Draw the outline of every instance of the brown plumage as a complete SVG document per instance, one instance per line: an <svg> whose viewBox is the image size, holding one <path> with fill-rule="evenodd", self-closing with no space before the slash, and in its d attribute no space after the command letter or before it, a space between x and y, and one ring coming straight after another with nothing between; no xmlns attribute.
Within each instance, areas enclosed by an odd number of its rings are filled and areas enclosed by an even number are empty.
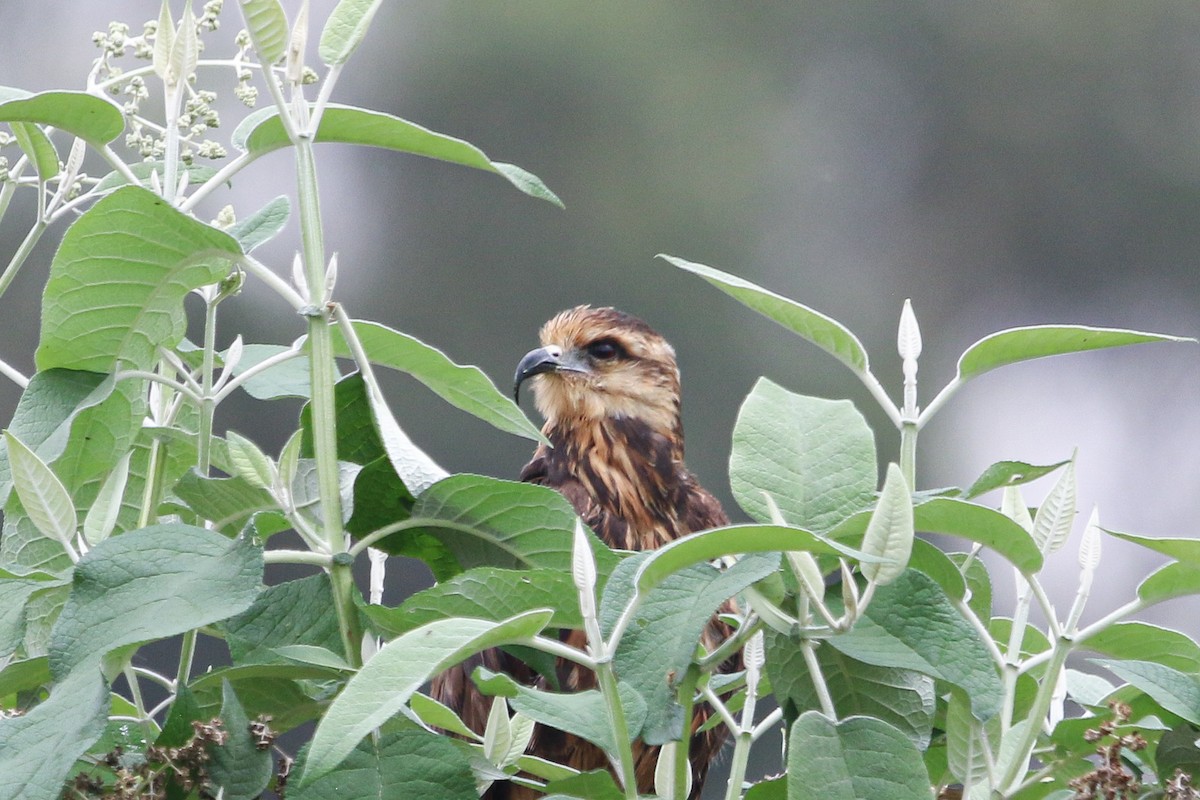
<svg viewBox="0 0 1200 800"><path fill-rule="evenodd" d="M688 533L727 524L728 520L717 500L700 485L684 465L679 376L672 347L643 321L615 309L581 306L559 313L541 328L541 347L524 356L517 370L516 385L532 379L537 407L546 420L542 430L553 446L540 445L520 475L521 480L549 486L564 494L581 517L610 547L632 550L653 549ZM489 651L476 661L452 669L434 681L433 696L458 711L470 728L483 732L491 699L480 696L467 676L477 663L511 673L515 679L534 684L538 678L520 662L498 651ZM539 727L528 751L584 771L609 765L602 751L579 738ZM695 798L724 735L722 726L695 738L691 746ZM651 793L658 748L634 743L638 791ZM559 676L562 690L576 691L595 687L592 673L560 661ZM499 799L533 797L537 794L504 782L495 784L485 797ZM715 619L704 636L709 650L729 631ZM565 635L566 642L584 649L585 639L579 630ZM699 713L693 723L693 731L706 715Z"/></svg>

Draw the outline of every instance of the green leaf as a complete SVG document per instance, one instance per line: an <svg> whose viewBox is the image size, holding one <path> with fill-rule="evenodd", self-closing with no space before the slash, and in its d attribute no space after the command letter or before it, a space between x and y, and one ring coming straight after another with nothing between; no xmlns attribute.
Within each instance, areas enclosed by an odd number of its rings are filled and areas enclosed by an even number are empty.
<svg viewBox="0 0 1200 800"><path fill-rule="evenodd" d="M946 733L947 767L954 778L967 788L986 782L989 754L982 737L982 724L972 714L969 700L962 691L957 689L952 691L946 712ZM993 733L999 733L998 725Z"/></svg>
<svg viewBox="0 0 1200 800"><path fill-rule="evenodd" d="M514 569L545 568L569 572L571 565L572 537L576 516L569 502L559 493L546 487L462 473L440 481L418 497L412 512L414 530L435 537L457 560L462 569L486 566ZM607 576L618 558L590 533L599 573ZM378 544L385 550L392 536ZM402 532L395 537L402 538L412 532Z"/></svg>
<svg viewBox="0 0 1200 800"><path fill-rule="evenodd" d="M1155 662L1187 673L1200 673L1200 646L1189 637L1181 632L1139 621L1124 621L1107 627L1079 643L1084 648L1118 659L1132 659Z"/></svg>
<svg viewBox="0 0 1200 800"><path fill-rule="evenodd" d="M72 424L85 403L105 380L105 376L98 373L56 369L40 372L32 376L28 385L23 391L8 427L9 431L27 445L46 463L54 463L63 452L71 435ZM11 488L12 474L6 449L0 448L0 503L6 502ZM106 396L111 387L99 391Z"/></svg>
<svg viewBox="0 0 1200 800"><path fill-rule="evenodd" d="M19 147L28 156L34 167L40 181L48 181L59 174L59 157L53 143L40 127L32 123L12 121L10 127Z"/></svg>
<svg viewBox="0 0 1200 800"><path fill-rule="evenodd" d="M219 714L222 701L222 685L226 680L233 686L248 716L268 715L272 717L271 728L278 732L284 732L318 717L329 702L318 693L321 689L345 678L339 671L310 664L288 662L265 665L256 664L215 669L193 680L190 685L199 708L199 718L209 719Z"/></svg>
<svg viewBox="0 0 1200 800"><path fill-rule="evenodd" d="M919 750L902 733L886 722L868 717L855 717L835 722L814 710L802 715L789 731L788 768L788 800L858 800L862 798L887 798L891 800L931 800L930 783Z"/></svg>
<svg viewBox="0 0 1200 800"><path fill-rule="evenodd" d="M863 417L849 401L833 401L794 394L764 378L758 381L742 406L734 429L729 481L737 503L754 519L763 523L773 520L765 493L770 495L788 523L824 534L849 515L873 504L877 475L874 435Z"/></svg>
<svg viewBox="0 0 1200 800"><path fill-rule="evenodd" d="M1190 564L1200 565L1200 539L1192 538L1179 538L1153 537L1136 534L1126 533L1103 529L1106 533L1120 539L1130 542Z"/></svg>
<svg viewBox="0 0 1200 800"><path fill-rule="evenodd" d="M914 526L917 531L960 537L983 545L995 551L1023 572L1036 572L1042 568L1043 556L1028 532L1012 520L994 509L956 499L939 497L914 505ZM870 512L860 512L842 522L829 535L830 539L838 541L857 541L865 530L870 518Z"/></svg>
<svg viewBox="0 0 1200 800"><path fill-rule="evenodd" d="M1200 682L1194 674L1187 674L1158 663L1147 661L1094 659L1095 663L1108 669L1119 677L1147 694L1167 710L1194 724L1200 723Z"/></svg>
<svg viewBox="0 0 1200 800"><path fill-rule="evenodd" d="M72 541L78 526L74 504L67 490L51 469L32 451L9 431L5 431L3 435L9 456L16 491L27 514L42 534L59 543L67 550L72 552Z"/></svg>
<svg viewBox="0 0 1200 800"><path fill-rule="evenodd" d="M1100 328L1076 325L1047 325L1009 329L989 335L969 347L959 359L957 381L962 382L996 368L1017 362L1055 355L1150 342L1168 341L1177 342L1195 342L1190 338L1120 329Z"/></svg>
<svg viewBox="0 0 1200 800"><path fill-rule="evenodd" d="M1158 569L1141 582L1137 588L1138 598L1148 605L1177 597L1200 594L1200 564L1181 562L1173 562Z"/></svg>
<svg viewBox="0 0 1200 800"><path fill-rule="evenodd" d="M766 778L752 785L744 796L744 800L787 800L787 788L786 777Z"/></svg>
<svg viewBox="0 0 1200 800"><path fill-rule="evenodd" d="M873 512L861 545L863 552L886 560L878 563L870 562L861 565L861 571L864 578L881 586L891 583L906 569L912 550L914 535L913 506L910 491L898 465L892 462L888 467L887 474L878 504Z"/></svg>
<svg viewBox="0 0 1200 800"><path fill-rule="evenodd" d="M58 797L75 762L104 731L107 715L108 693L97 668L85 668L74 671L52 688L48 699L22 716L0 719L0 773L5 777L0 783L0 800L22 800Z"/></svg>
<svg viewBox="0 0 1200 800"><path fill-rule="evenodd" d="M955 562L935 546L922 539L914 539L912 552L908 567L921 572L934 580L951 600L961 600L966 596L967 583Z"/></svg>
<svg viewBox="0 0 1200 800"><path fill-rule="evenodd" d="M50 648L53 627L66 603L70 590L68 585L56 583L33 593L26 604L25 613L25 639L23 646L25 658L32 658L47 655Z"/></svg>
<svg viewBox="0 0 1200 800"><path fill-rule="evenodd" d="M346 758L335 770L310 781L292 782L287 791L288 800L379 800L383 798L436 798L440 800L478 800L469 754L449 739L406 724L388 726L378 738L369 737L360 742L352 743ZM314 769L311 749L306 758L303 753L295 771L307 776Z"/></svg>
<svg viewBox="0 0 1200 800"><path fill-rule="evenodd" d="M246 610L222 622L220 626L225 635L232 661L237 665L286 663L286 659L277 652L279 648L294 645L308 645L339 652L342 646L328 575L320 574L278 584L263 590Z"/></svg>
<svg viewBox="0 0 1200 800"><path fill-rule="evenodd" d="M210 760L208 768L213 785L223 790L222 800L252 800L259 797L270 781L273 773L273 766L270 751L257 748L250 732L250 721L230 683L225 681L222 688L223 698L220 717L224 723L227 739L222 745L208 745Z"/></svg>
<svg viewBox="0 0 1200 800"><path fill-rule="evenodd" d="M784 551L800 551L846 557L865 563L873 562L879 559L799 528L770 525L732 525L693 534L676 540L658 549L645 561L636 577L637 590L643 594L658 585L670 575L695 564L731 555Z"/></svg>
<svg viewBox="0 0 1200 800"><path fill-rule="evenodd" d="M0 122L25 122L51 126L79 137L98 148L116 138L124 129L124 118L120 108L101 97L80 91L48 91L35 94L8 87L0 87Z"/></svg>
<svg viewBox="0 0 1200 800"><path fill-rule="evenodd" d="M909 569L895 582L879 589L864 615L849 632L826 640L829 645L854 658L878 666L911 669L961 687L970 697L973 715L985 721L999 710L1002 691L999 676L988 652L975 629L958 613L939 587L930 577Z"/></svg>
<svg viewBox="0 0 1200 800"><path fill-rule="evenodd" d="M498 621L530 610L550 608L554 611L550 626L558 628L582 628L582 622L573 582L570 573L548 569L513 570L490 567L476 567L445 580L430 588L413 594L398 607L367 606L363 610L379 630L389 635L397 635L437 619L453 617L469 617Z"/></svg>
<svg viewBox="0 0 1200 800"><path fill-rule="evenodd" d="M881 719L896 727L920 749L928 747L936 703L933 680L913 670L877 667L858 661L827 646L817 646L816 656L839 718L862 715ZM806 711L820 709L820 701L814 687L814 679L803 657L801 640L768 629L764 634L767 656L766 671L776 698L784 710L786 719L793 720Z"/></svg>
<svg viewBox="0 0 1200 800"><path fill-rule="evenodd" d="M543 724L583 738L613 754L616 749L606 704L599 689L568 693L550 692L521 686L508 676L478 666L471 676L483 694L508 698L513 709ZM632 739L641 728L646 712L646 706L639 693L623 681L617 687Z"/></svg>
<svg viewBox="0 0 1200 800"><path fill-rule="evenodd" d="M71 594L54 627L51 641L51 669L59 677L80 664L97 662L104 654L121 646L166 637L224 619L248 608L260 591L263 566L261 549L247 539L231 541L215 531L177 523L151 526L106 540L87 553L76 565Z"/></svg>
<svg viewBox="0 0 1200 800"><path fill-rule="evenodd" d="M711 267L660 253L658 257L679 268L697 275L721 291L821 348L861 375L869 372L867 352L855 335L839 322L815 310L770 291L744 279Z"/></svg>
<svg viewBox="0 0 1200 800"><path fill-rule="evenodd" d="M1200 731L1188 724L1182 724L1163 734L1154 752L1155 766L1156 772L1166 780L1178 770L1193 776L1200 772L1200 749L1196 744L1200 736Z"/></svg>
<svg viewBox="0 0 1200 800"><path fill-rule="evenodd" d="M335 385L335 409L338 425L337 457L339 461L365 465L387 455L368 406L366 386L360 374L354 373L339 380ZM300 457L312 459L314 454L310 403L306 404L301 413L301 423L303 438Z"/></svg>
<svg viewBox="0 0 1200 800"><path fill-rule="evenodd" d="M83 536L89 546L94 546L110 536L116 528L129 476L130 462L134 451L128 451L119 459L102 485L98 494L86 514L83 525Z"/></svg>
<svg viewBox="0 0 1200 800"><path fill-rule="evenodd" d="M259 488L270 489L275 485L277 477L275 465L253 441L230 429L226 434L225 440L230 464L237 476Z"/></svg>
<svg viewBox="0 0 1200 800"><path fill-rule="evenodd" d="M1006 486L1024 484L1040 478L1069 463L1070 459L1049 465L1039 466L1017 461L1001 461L989 466L971 486L963 492L963 499L972 499L993 490Z"/></svg>
<svg viewBox="0 0 1200 800"><path fill-rule="evenodd" d="M436 700L418 692L412 695L410 702L411 709L424 725L440 728L468 739L479 740L479 734L469 729L453 710Z"/></svg>
<svg viewBox="0 0 1200 800"><path fill-rule="evenodd" d="M506 164L491 161L480 149L464 141L432 131L394 116L359 108L330 104L324 112L315 138L316 142L335 142L374 146L433 158L500 174L524 193L562 207L562 202L534 175ZM266 108L248 116L234 132L232 142L234 146L257 157L289 145L290 141L275 108Z"/></svg>
<svg viewBox="0 0 1200 800"><path fill-rule="evenodd" d="M242 477L220 478L203 477L193 468L176 483L173 491L191 510L201 517L212 522L214 528L230 536L236 536L252 516L265 512L278 512L279 506L268 491L252 484ZM289 526L280 515L272 528L285 529Z"/></svg>
<svg viewBox="0 0 1200 800"><path fill-rule="evenodd" d="M236 239L244 252L249 253L262 244L274 238L287 223L290 213L290 200L285 194L273 199L247 219L241 220L229 228L227 232Z"/></svg>
<svg viewBox="0 0 1200 800"><path fill-rule="evenodd" d="M365 36L367 29L383 0L340 0L328 19L322 32L318 52L323 62L331 66L340 65L346 62Z"/></svg>
<svg viewBox="0 0 1200 800"><path fill-rule="evenodd" d="M397 713L424 683L447 668L482 650L527 639L539 633L550 620L551 611L536 611L516 616L499 623L468 619L455 619L436 621L403 635L385 645L348 683L331 705L316 729L305 764L297 782L300 787L307 786L338 767L364 736Z"/></svg>
<svg viewBox="0 0 1200 800"><path fill-rule="evenodd" d="M169 0L162 0L156 31L152 62L152 66L155 74L166 83L170 67L170 62L176 36L176 27L171 14Z"/></svg>
<svg viewBox="0 0 1200 800"><path fill-rule="evenodd" d="M1060 549L1069 537L1076 510L1076 482L1073 458L1036 513L1031 534L1043 554L1048 555Z"/></svg>
<svg viewBox="0 0 1200 800"><path fill-rule="evenodd" d="M195 72L199 54L199 44L195 16L190 1L184 5L184 13L176 30L171 49L168 66L164 80L169 90L173 90L177 85L190 80L190 76Z"/></svg>
<svg viewBox="0 0 1200 800"><path fill-rule="evenodd" d="M630 623L617 647L613 665L616 673L646 700L645 728L640 737L651 745L681 739L683 732L683 713L676 700L675 680L684 676L714 615L725 601L778 569L779 557L775 553L749 555L723 571L706 564L696 564L668 576L644 594ZM636 563L619 565L606 585L600 608L600 623L607 636L632 599ZM718 643L707 643L709 649Z"/></svg>
<svg viewBox="0 0 1200 800"><path fill-rule="evenodd" d="M174 209L161 198L139 187L124 187L101 199L68 229L53 260L43 299L41 341L36 356L38 370L61 367L107 373L119 368L153 369L157 347L174 347L182 340L187 326L182 302L190 290L223 279L241 251L233 238Z"/></svg>
<svg viewBox="0 0 1200 800"><path fill-rule="evenodd" d="M986 566L979 558L971 558L965 569L964 577L966 581L969 594L967 599L968 605L980 619L989 619L992 615L992 582ZM967 553L952 553L949 557L961 570L969 557Z"/></svg>
<svg viewBox="0 0 1200 800"><path fill-rule="evenodd" d="M297 644L277 647L273 651L283 657L290 660L347 672L353 671L353 667L340 655L324 647Z"/></svg>
<svg viewBox="0 0 1200 800"><path fill-rule="evenodd" d="M397 421L381 391L370 374L360 373L372 425L396 474L402 481L407 491L413 495L419 494L450 474L413 442Z"/></svg>
<svg viewBox="0 0 1200 800"><path fill-rule="evenodd" d="M308 362L300 351L296 356L273 366L243 382L240 387L249 395L260 400L270 400L285 397L299 397L307 400L311 396L310 376ZM292 349L281 345L248 344L243 347L242 359L231 370L235 377L271 357Z"/></svg>
<svg viewBox="0 0 1200 800"><path fill-rule="evenodd" d="M160 159L150 161L141 161L127 165L130 172L144 188L151 188L151 175L157 171L160 180L165 171L165 163ZM187 175L189 185L198 185L204 183L216 174L216 170L208 166L194 163L189 165L181 161L177 165L177 175ZM100 180L95 188L96 192L105 193L129 183L125 173L113 171Z"/></svg>
<svg viewBox="0 0 1200 800"><path fill-rule="evenodd" d="M435 348L408 335L374 322L353 321L354 331L372 363L398 370L411 375L452 405L487 422L500 430L540 442L548 441L508 396L500 392L479 368L456 364ZM348 357L350 352L342 337L335 334L335 350L338 356Z"/></svg>
<svg viewBox="0 0 1200 800"><path fill-rule="evenodd" d="M44 655L11 662L0 673L0 698L20 692L24 692L36 689L49 684L52 679L49 669L48 657ZM0 731L4 730L4 722L0 720Z"/></svg>
<svg viewBox="0 0 1200 800"><path fill-rule="evenodd" d="M51 586L62 585L62 581L52 581L7 577L0 581L0 657L7 658L21 647L25 634L25 614L26 604L34 593Z"/></svg>
<svg viewBox="0 0 1200 800"><path fill-rule="evenodd" d="M557 800L562 797L585 798L589 800L623 800L627 797L616 784L613 774L604 768L585 772L548 782L546 791L552 793L547 795L548 800Z"/></svg>
<svg viewBox="0 0 1200 800"><path fill-rule="evenodd" d="M189 687L184 683L179 689L170 707L167 718L154 744L161 747L180 747L185 745L195 733L192 722L201 719L201 709Z"/></svg>
<svg viewBox="0 0 1200 800"><path fill-rule="evenodd" d="M288 22L283 8L278 0L241 0L243 15L260 61L265 65L273 65L280 61L285 53L289 36Z"/></svg>

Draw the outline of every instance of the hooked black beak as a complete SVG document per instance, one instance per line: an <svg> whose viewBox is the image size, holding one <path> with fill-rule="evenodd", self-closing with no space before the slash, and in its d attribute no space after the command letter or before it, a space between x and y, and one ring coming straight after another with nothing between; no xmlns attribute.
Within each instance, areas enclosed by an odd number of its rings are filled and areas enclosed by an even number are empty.
<svg viewBox="0 0 1200 800"><path fill-rule="evenodd" d="M519 392L521 384L526 380L538 374L555 371L563 366L561 348L550 346L535 349L526 354L518 364L514 378L514 400L519 403Z"/></svg>
<svg viewBox="0 0 1200 800"><path fill-rule="evenodd" d="M526 380L536 375L551 372L586 372L587 370L569 357L565 357L562 348L555 345L550 345L530 351L522 358L517 367L514 379L514 400L519 403L519 392L521 384Z"/></svg>

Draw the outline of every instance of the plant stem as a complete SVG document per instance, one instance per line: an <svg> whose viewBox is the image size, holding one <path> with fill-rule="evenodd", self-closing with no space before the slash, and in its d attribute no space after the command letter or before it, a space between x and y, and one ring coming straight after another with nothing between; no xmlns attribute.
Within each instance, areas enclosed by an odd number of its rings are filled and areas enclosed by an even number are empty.
<svg viewBox="0 0 1200 800"><path fill-rule="evenodd" d="M1012 725L1017 678L1019 674L1021 647L1024 637L1032 596L1032 587L1024 575L1014 570L1017 583L1017 594L1008 643L1005 652L1004 665L1002 671L1003 697L1001 713L1001 733L1007 732Z"/></svg>
<svg viewBox="0 0 1200 800"><path fill-rule="evenodd" d="M1043 676L1032 706L1026 717L1030 722L1025 731L1022 741L1013 750L1014 756L1008 764L1000 782L996 788L1006 793L1018 786L1024 776L1031 754L1049 709L1060 673L1072 648L1072 642L1063 636L1055 640L1049 664Z"/></svg>
<svg viewBox="0 0 1200 800"><path fill-rule="evenodd" d="M164 135L165 141L162 189L164 198L171 204L175 206L178 177L180 134L178 122L180 106L184 92L182 83L178 83L173 87L168 86L165 92L165 124ZM180 76L180 81L186 80L186 76Z"/></svg>
<svg viewBox="0 0 1200 800"><path fill-rule="evenodd" d="M918 428L923 428L939 409L956 393L963 383L957 376L945 386L921 412L917 421Z"/></svg>
<svg viewBox="0 0 1200 800"><path fill-rule="evenodd" d="M903 476L910 490L916 490L916 453L918 430L918 424L912 420L906 420L900 427L901 438L900 459L899 465Z"/></svg>
<svg viewBox="0 0 1200 800"><path fill-rule="evenodd" d="M11 259L8 265L0 276L0 297L6 292L19 270L34 248L47 228L47 223L40 218L30 229Z"/></svg>
<svg viewBox="0 0 1200 800"><path fill-rule="evenodd" d="M317 552L298 550L266 550L263 554L264 564L301 564L314 565L329 568L332 564L330 556Z"/></svg>
<svg viewBox="0 0 1200 800"><path fill-rule="evenodd" d="M261 280L297 311L301 310L308 304L293 287L266 266L250 255L244 255L239 262L243 269Z"/></svg>
<svg viewBox="0 0 1200 800"><path fill-rule="evenodd" d="M630 736L623 706L619 697L617 683L611 660L606 659L596 664L596 671L599 687L606 702L613 732L624 792L627 800L637 800L638 792L635 765L630 744Z"/></svg>
<svg viewBox="0 0 1200 800"><path fill-rule="evenodd" d="M805 639L801 644L801 651L813 682L821 707L822 712L832 720L838 720L837 713L826 683L819 663L815 653L815 648L811 640Z"/></svg>
<svg viewBox="0 0 1200 800"><path fill-rule="evenodd" d="M211 464L211 453L213 433L213 424L216 405L213 390L215 363L216 314L219 297L213 297L206 302L205 310L203 363L201 373L200 413L198 441L198 470L202 476L208 476Z"/></svg>
<svg viewBox="0 0 1200 800"><path fill-rule="evenodd" d="M194 657L197 633L194 628L183 633L176 683L176 687L182 687L187 685Z"/></svg>
<svg viewBox="0 0 1200 800"><path fill-rule="evenodd" d="M134 671L131 664L126 663L123 672L130 689L131 698L137 710L139 723L147 735L147 740L151 741L157 736L152 723L152 718L146 711L137 675Z"/></svg>
<svg viewBox="0 0 1200 800"><path fill-rule="evenodd" d="M29 162L28 157L23 155L18 160L10 169L8 177L0 186L0 221L5 216L22 174Z"/></svg>
<svg viewBox="0 0 1200 800"><path fill-rule="evenodd" d="M336 376L330 320L326 310L325 255L318 192L316 168L311 139L297 136L295 143L303 262L311 300L315 308L308 316L309 352L313 441L325 540L334 559L330 572L334 601L346 661L356 667L361 665L361 630L354 601L356 589L353 576L353 557L344 563L337 556L347 551L346 535L343 526L340 497L334 388Z"/></svg>
<svg viewBox="0 0 1200 800"><path fill-rule="evenodd" d="M684 724L683 737L674 750L674 779L672 783L677 792L682 792L687 785L691 775L690 748L692 736L692 724L695 701L696 687L701 675L701 671L697 664L693 663L688 668L677 690L677 696L682 709ZM682 798L686 795L678 795Z"/></svg>
<svg viewBox="0 0 1200 800"><path fill-rule="evenodd" d="M902 424L902 419L899 410L889 397L877 378L869 370L861 371L855 369L855 373L867 388L891 421L899 428Z"/></svg>

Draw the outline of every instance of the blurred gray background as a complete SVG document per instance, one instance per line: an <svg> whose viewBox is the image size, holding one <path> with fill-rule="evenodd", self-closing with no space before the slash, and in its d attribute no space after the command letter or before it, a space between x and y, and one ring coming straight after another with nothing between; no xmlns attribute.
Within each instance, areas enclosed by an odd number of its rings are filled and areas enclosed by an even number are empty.
<svg viewBox="0 0 1200 800"><path fill-rule="evenodd" d="M318 151L328 248L340 254L338 297L356 317L379 320L436 345L459 362L479 364L503 390L546 317L574 303L612 304L643 317L675 344L683 372L689 464L732 507L725 473L737 406L760 374L801 393L853 399L879 431L880 458L896 458L896 436L861 385L835 360L653 256L663 251L731 271L828 313L855 331L871 353L873 369L896 398L901 385L894 333L903 300L911 297L926 340L920 375L924 403L953 375L958 353L988 332L1028 323L1071 322L1200 335L1200 6L1192 2L863 2L857 3L411 2L389 1L340 81L334 100L382 110L468 141L538 174L567 203L565 211L523 196L493 175L389 152L328 145ZM922 488L969 484L988 464L1004 458L1050 464L1079 450L1080 524L1096 503L1105 527L1161 536L1195 536L1200 505L1200 347L1153 345L1011 366L969 384L921 435L919 461ZM81 88L94 53L89 37L113 18L139 24L157 14L157 2L65 0L37 4L4 0L5 47L0 48L0 83L27 89ZM396 378L389 398L410 434L448 469L514 477L531 447L447 407L411 380ZM52 250L46 245L2 301L5 323L0 356L28 371L36 336L35 308ZM225 312L222 345L240 330L250 342L290 342L304 327L270 293L251 285ZM1129 600L1137 581L1162 559L1110 539L1088 620ZM243 216L293 185L288 153L263 158L201 214L232 201ZM294 413L247 401L224 409L221 421L277 448L294 423ZM1050 587L1058 602L1069 605L1077 571L1070 543ZM261 257L286 275L297 239L295 221ZM1196 632L1189 607L1179 603L1154 610L1147 618ZM223 43L240 25L236 4L229 3L207 56L230 53ZM29 217L12 210L0 231L5 260L23 235ZM228 72L201 82L231 95ZM313 2L313 17L322 22L333 2ZM6 384L0 402L10 409L17 392ZM1043 482L1027 492L1032 504L1050 487ZM233 127L237 106L227 105L225 134Z"/></svg>

